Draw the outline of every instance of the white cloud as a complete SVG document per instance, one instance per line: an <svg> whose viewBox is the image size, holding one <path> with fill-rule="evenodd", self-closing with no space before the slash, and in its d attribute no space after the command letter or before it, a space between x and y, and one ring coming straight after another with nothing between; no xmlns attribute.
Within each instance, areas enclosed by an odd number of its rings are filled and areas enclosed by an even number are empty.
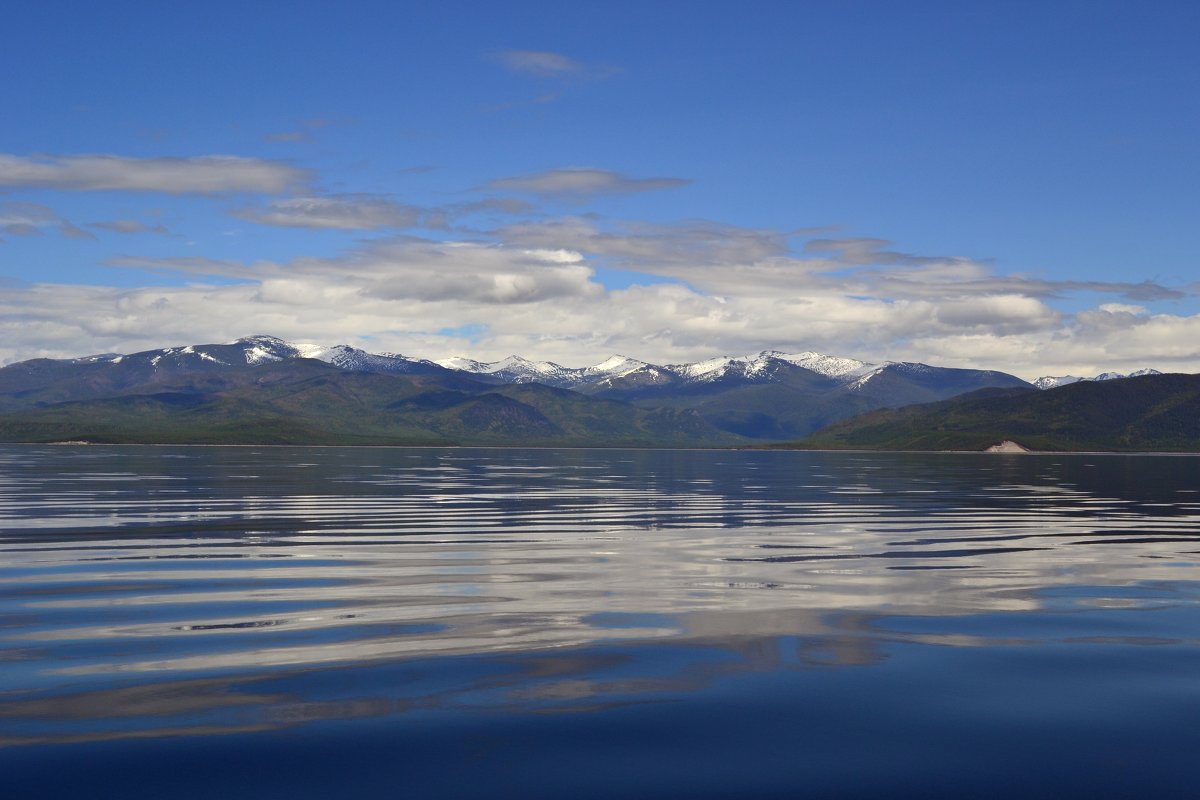
<svg viewBox="0 0 1200 800"><path fill-rule="evenodd" d="M265 210L244 209L237 212L237 216L260 224L318 229L363 230L385 228L405 229L415 226L421 219L421 210L383 197L368 195L328 195L290 198L272 201Z"/></svg>
<svg viewBox="0 0 1200 800"><path fill-rule="evenodd" d="M416 228L444 231L460 219L480 215L513 215L530 213L534 208L531 204L519 198L492 198L425 208L398 202L384 196L365 194L337 194L295 197L272 201L264 208L246 207L232 212L236 216L259 224L312 229L361 230L402 230Z"/></svg>
<svg viewBox="0 0 1200 800"><path fill-rule="evenodd" d="M675 276L694 274L700 266L719 266L730 269L785 255L788 251L787 239L779 232L767 229L750 229L702 220L695 220L669 225L636 222L619 224L603 229L593 221L575 217L539 222L517 223L497 231L498 238L510 243L549 248L564 247L614 259L623 266Z"/></svg>
<svg viewBox="0 0 1200 800"><path fill-rule="evenodd" d="M62 218L49 207L37 203L18 201L0 202L0 233L25 236L38 234L45 228L54 227L64 238L81 239L96 239L94 235Z"/></svg>
<svg viewBox="0 0 1200 800"><path fill-rule="evenodd" d="M764 290L749 284L743 292L717 296L675 282L604 290L588 265L574 253L471 243L431 242L402 238L373 242L338 258L240 264L200 259L126 260L128 265L240 278L239 284L127 289L55 285L5 289L0 298L0 357L6 361L41 355L67 356L233 339L254 331L327 343L348 343L432 358L463 352L486 358L518 353L583 366L616 351L651 361L678 362L763 349L818 350L872 360L919 360L955 366L1003 369L1026 377L1112 368L1200 369L1200 319L1092 311L1069 317L1030 297L1014 295L894 300L849 295L803 270L790 290ZM437 331L472 329L474 342Z"/></svg>
<svg viewBox="0 0 1200 800"><path fill-rule="evenodd" d="M153 259L126 257L108 262L117 266L184 274L199 282L184 286L125 289L78 286L9 287L0 294L0 359L74 355L231 339L253 332L435 357L465 352L484 359L515 353L578 365L598 362L614 351L662 364L765 349L812 350L873 360L918 360L940 365L1000 369L1025 377L1153 367L1164 370L1200 371L1200 318L1154 314L1140 306L1114 302L1072 315L1053 307L1046 298L1071 290L1053 282L997 274L981 262L916 257L898 265L866 264L851 268L837 259L794 257L782 233L693 221L670 226L635 223L602 226L593 220L570 219L502 228L499 242L441 242L403 236L371 241L335 257L245 263L198 258ZM597 279L597 264L614 262L677 280L607 290ZM1112 283L1107 291L1120 296L1130 285ZM470 329L472 341L444 332ZM238 283L216 286L207 275Z"/></svg>
<svg viewBox="0 0 1200 800"><path fill-rule="evenodd" d="M0 153L0 186L30 188L47 188L80 191L99 191L108 190L158 192L173 194L216 194L236 192L278 194L304 184L309 179L306 171L282 162L230 156L211 156L180 158L138 158L104 154L24 157Z"/></svg>
<svg viewBox="0 0 1200 800"><path fill-rule="evenodd" d="M0 203L0 231L22 235L36 232L41 227L59 223L59 217L53 210L43 205L29 202L11 201Z"/></svg>
<svg viewBox="0 0 1200 800"><path fill-rule="evenodd" d="M1145 313L1147 309L1143 306L1137 305L1113 303L1105 303L1098 306L1099 311L1112 314L1131 314L1135 315Z"/></svg>
<svg viewBox="0 0 1200 800"><path fill-rule="evenodd" d="M987 331L995 334L1026 333L1056 329L1061 325L1063 315L1034 297L1010 294L991 294L982 296L943 299L930 309L931 318L946 329L957 332L972 331Z"/></svg>

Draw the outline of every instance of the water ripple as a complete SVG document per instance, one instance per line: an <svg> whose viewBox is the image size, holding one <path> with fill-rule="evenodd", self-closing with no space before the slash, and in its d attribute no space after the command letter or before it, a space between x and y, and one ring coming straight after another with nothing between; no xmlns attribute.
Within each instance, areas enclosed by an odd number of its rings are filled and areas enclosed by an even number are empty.
<svg viewBox="0 0 1200 800"><path fill-rule="evenodd" d="M790 453L65 447L0 449L0 654L11 699L69 680L76 690L102 687L114 675L154 675L156 680L197 681L219 674L269 674L281 669L458 654L538 652L615 640L723 642L782 636L841 643L817 661L869 663L883 642L906 641L968 648L999 640L1097 642L1114 633L1068 625L982 633L1000 615L1195 604L1200 504L1170 500L1195 492L1195 459L1137 460L1141 481L1118 481L1131 462L1121 459L881 456ZM1192 640L1171 627L1124 637L1131 643Z"/></svg>

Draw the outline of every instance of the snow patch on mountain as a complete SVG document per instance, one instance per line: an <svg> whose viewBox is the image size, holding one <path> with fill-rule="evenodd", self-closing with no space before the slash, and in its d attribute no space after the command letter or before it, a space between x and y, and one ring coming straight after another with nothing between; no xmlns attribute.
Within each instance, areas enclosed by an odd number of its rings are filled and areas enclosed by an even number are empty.
<svg viewBox="0 0 1200 800"><path fill-rule="evenodd" d="M827 355L810 351L797 354L790 354L777 351L764 351L757 356L761 359L772 358L790 363L828 377L851 379L865 375L876 369L877 365L855 359Z"/></svg>
<svg viewBox="0 0 1200 800"><path fill-rule="evenodd" d="M88 356L68 359L69 362L78 364L89 363L119 363L125 356L113 353L104 353Z"/></svg>
<svg viewBox="0 0 1200 800"><path fill-rule="evenodd" d="M877 367L873 364L854 359L809 352L793 354L772 350L765 350L758 353L739 357L724 356L690 364L671 365L666 368L689 380L700 381L713 381L730 374L736 374L749 378L755 378L769 371L771 367L779 362L787 363L839 381L849 382L867 375Z"/></svg>
<svg viewBox="0 0 1200 800"><path fill-rule="evenodd" d="M300 358L306 358L330 362L336 350L347 347L343 345L341 346L330 347L309 343L293 343L291 346Z"/></svg>
<svg viewBox="0 0 1200 800"><path fill-rule="evenodd" d="M535 361L516 355L488 363L460 355L435 361L407 357L396 353L372 353L344 344L331 346L310 342L289 342L269 335L246 336L224 345L191 345L126 355L108 353L74 361L120 363L123 358L158 368L244 364L251 367L295 359L315 359L346 370L398 374L429 374L445 368L502 383L535 383L590 392L609 389L633 391L654 386L746 381L754 384L788 379L792 366L821 375L856 391L887 370L913 375L935 372L940 368L913 362L886 362L879 364L809 351L790 353L774 350L765 350L746 356L722 356L693 363L656 365L617 353L596 364L580 368L567 367L552 361ZM1040 379L1045 389L1045 382L1077 380L1068 375L1061 378ZM1132 375L1153 374L1155 370L1142 370Z"/></svg>
<svg viewBox="0 0 1200 800"><path fill-rule="evenodd" d="M1144 368L1126 374L1108 371L1091 377L1080 377L1071 375L1061 376L1042 376L1031 382L1039 389L1050 389L1082 382L1103 381L1163 374L1154 368Z"/></svg>
<svg viewBox="0 0 1200 800"><path fill-rule="evenodd" d="M1070 375L1064 376L1042 376L1031 382L1033 385L1040 389L1049 389L1072 384L1085 380L1086 378Z"/></svg>
<svg viewBox="0 0 1200 800"><path fill-rule="evenodd" d="M456 356L448 358L435 360L433 363L448 369L470 372L480 373L484 372L488 365L487 363L478 361L462 356Z"/></svg>
<svg viewBox="0 0 1200 800"><path fill-rule="evenodd" d="M624 356L614 354L604 361L592 366L584 368L581 372L586 376L621 377L646 368L655 369L652 365L642 361Z"/></svg>
<svg viewBox="0 0 1200 800"><path fill-rule="evenodd" d="M734 357L718 357L691 364L670 365L670 369L678 374L688 378L699 380L715 380L723 376L738 359ZM744 363L749 359L739 359Z"/></svg>
<svg viewBox="0 0 1200 800"><path fill-rule="evenodd" d="M262 346L254 346L247 348L244 352L245 360L248 365L259 365L265 363L279 361L283 360L283 357Z"/></svg>
<svg viewBox="0 0 1200 800"><path fill-rule="evenodd" d="M564 388L578 384L582 379L583 369L570 368L548 361L532 361L516 355L512 355L495 362L481 362L461 356L429 362L448 369L454 369L480 375L486 375L512 383L526 383L535 382L557 387Z"/></svg>
<svg viewBox="0 0 1200 800"><path fill-rule="evenodd" d="M481 362L462 356L442 359L432 362L442 367L480 375L486 375L514 383L537 382L560 388L574 388L584 386L602 386L620 378L644 374L649 381L664 379L663 368L622 355L614 355L596 365L580 368L567 367L552 361L533 361L514 355L496 362Z"/></svg>
<svg viewBox="0 0 1200 800"><path fill-rule="evenodd" d="M540 378L559 378L576 371L553 362L545 361L532 361L516 355L512 355L500 361L489 365L483 372L490 374L498 374L503 373L511 375L519 382L535 381Z"/></svg>
<svg viewBox="0 0 1200 800"><path fill-rule="evenodd" d="M847 387L850 391L858 391L862 389L874 378L884 371L888 365L886 364L874 368L864 374L857 376L852 380L848 382Z"/></svg>

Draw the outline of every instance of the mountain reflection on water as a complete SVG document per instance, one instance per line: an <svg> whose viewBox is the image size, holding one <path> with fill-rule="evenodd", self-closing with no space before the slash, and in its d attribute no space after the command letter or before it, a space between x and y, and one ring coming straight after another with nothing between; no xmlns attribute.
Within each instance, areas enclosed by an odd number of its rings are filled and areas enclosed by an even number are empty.
<svg viewBox="0 0 1200 800"><path fill-rule="evenodd" d="M596 794L622 787L641 796L702 796L682 775L704 775L714 747L733 765L756 766L757 794L788 793L800 778L795 761L768 760L743 714L793 708L824 738L802 743L825 760L803 774L846 797L918 780L934 768L918 747L903 764L881 759L864 775L844 771L876 737L920 734L957 775L1001 766L961 743L981 733L1095 735L1120 751L1153 746L1156 759L1173 751L1145 733L1198 710L1200 458L1184 456L1014 455L552 450L46 446L0 448L0 765L19 780L73 780L46 765L88 761L93 748L125 742L129 758L170 741L236 741L239 753L272 752L300 734L339 742L407 741L403 764L420 752L408 737L449 728L483 743L472 764L506 764L511 786L552 796L582 791L574 778L548 779L532 753L553 753L607 773ZM418 784L437 793L486 792L489 783L452 783L466 751L450 745L413 763L451 783ZM654 768L602 767L633 729L662 732ZM1091 781L1146 780L1103 759L1061 763L1067 775L1087 763ZM696 715L725 733L688 733ZM556 733L512 735L548 726L546 714L560 715ZM1173 775L1157 768L1157 792L1171 792ZM716 776L712 797L736 793ZM1200 743L1174 729L1174 747ZM333 766L305 781L335 780Z"/></svg>

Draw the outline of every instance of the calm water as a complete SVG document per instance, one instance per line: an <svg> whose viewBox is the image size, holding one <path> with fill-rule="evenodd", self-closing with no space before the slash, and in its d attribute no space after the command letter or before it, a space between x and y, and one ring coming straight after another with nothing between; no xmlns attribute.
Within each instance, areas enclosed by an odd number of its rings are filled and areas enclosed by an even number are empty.
<svg viewBox="0 0 1200 800"><path fill-rule="evenodd" d="M0 796L9 797L1074 797L1196 797L1200 791L1194 760L1200 742L1200 457L816 454L812 453L423 449L58 447L0 447Z"/></svg>

